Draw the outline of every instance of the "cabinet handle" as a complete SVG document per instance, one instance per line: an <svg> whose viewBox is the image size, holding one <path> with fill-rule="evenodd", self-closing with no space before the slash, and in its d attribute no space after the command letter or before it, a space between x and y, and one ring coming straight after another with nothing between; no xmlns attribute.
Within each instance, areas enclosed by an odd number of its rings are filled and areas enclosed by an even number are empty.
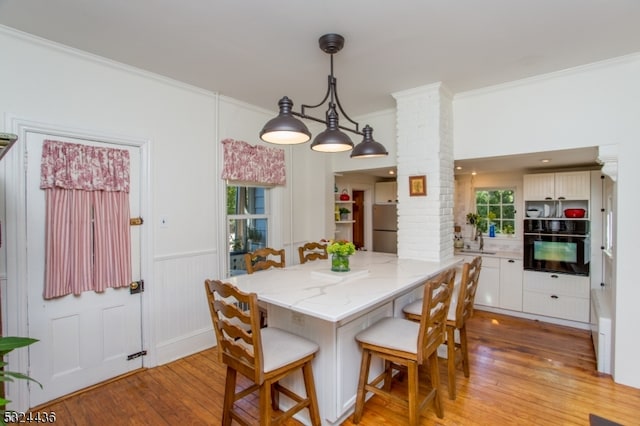
<svg viewBox="0 0 640 426"><path fill-rule="evenodd" d="M551 295L550 297L553 299L558 299L558 296L556 295Z"/></svg>
<svg viewBox="0 0 640 426"><path fill-rule="evenodd" d="M545 197L545 200L552 200L552 197Z"/></svg>
<svg viewBox="0 0 640 426"><path fill-rule="evenodd" d="M508 262L511 263L515 263L515 260L511 259L509 259Z"/></svg>
<svg viewBox="0 0 640 426"><path fill-rule="evenodd" d="M566 198L562 196L558 197L558 200L565 200Z"/></svg>
<svg viewBox="0 0 640 426"><path fill-rule="evenodd" d="M554 278L558 278L558 275L553 274L549 277Z"/></svg>

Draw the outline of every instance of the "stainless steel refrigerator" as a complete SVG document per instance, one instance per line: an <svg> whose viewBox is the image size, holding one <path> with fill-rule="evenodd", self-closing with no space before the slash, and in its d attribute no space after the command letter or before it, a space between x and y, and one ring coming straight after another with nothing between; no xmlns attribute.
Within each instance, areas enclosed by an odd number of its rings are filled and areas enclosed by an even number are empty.
<svg viewBox="0 0 640 426"><path fill-rule="evenodd" d="M373 252L397 253L397 206L394 204L374 204L372 217L373 227Z"/></svg>

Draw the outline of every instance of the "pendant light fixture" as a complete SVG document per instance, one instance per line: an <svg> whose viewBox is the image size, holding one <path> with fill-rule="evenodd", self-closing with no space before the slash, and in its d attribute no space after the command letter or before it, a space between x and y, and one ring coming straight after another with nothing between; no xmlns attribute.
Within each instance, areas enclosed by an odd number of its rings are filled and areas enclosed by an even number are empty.
<svg viewBox="0 0 640 426"><path fill-rule="evenodd" d="M293 102L286 96L279 101L279 115L267 122L260 133L260 138L267 142L277 144L295 144L307 142L311 138L311 134L305 124L295 117L306 119L326 124L326 129L315 137L311 145L311 149L322 152L340 152L352 150L351 158L366 158L386 156L388 153L382 144L374 140L372 136L373 129L367 124L360 132L358 123L350 118L343 109L340 103L337 92L337 81L333 74L333 55L341 50L344 44L344 38L337 34L326 34L319 38L319 45L322 50L330 55L331 65L327 91L322 101L315 105L301 105L300 113L292 110ZM305 109L314 109L324 105L328 100L328 108L324 120L306 114ZM347 134L342 130L363 136L363 140L355 148L353 143ZM346 127L339 124L338 110L351 123L354 127Z"/></svg>

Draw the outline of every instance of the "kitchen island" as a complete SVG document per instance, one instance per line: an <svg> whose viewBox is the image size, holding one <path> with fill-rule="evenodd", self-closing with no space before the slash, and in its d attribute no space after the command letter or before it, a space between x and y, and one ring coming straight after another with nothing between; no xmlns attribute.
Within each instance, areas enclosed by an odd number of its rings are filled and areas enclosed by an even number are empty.
<svg viewBox="0 0 640 426"><path fill-rule="evenodd" d="M354 337L360 331L386 316L402 316L402 309L405 305L422 296L422 284L429 278L450 267L456 266L462 262L463 257L455 257L439 262L432 262L398 258L395 254L368 252L358 252L350 257L351 271L338 273L330 271L330 260L321 260L279 269L272 269L251 274L231 277L229 281L245 292L257 292L259 300L268 304L268 326L281 328L313 340L319 344L320 348L313 365L322 423L329 425L340 424L352 413L355 401L361 354ZM288 385L304 393L301 376ZM371 368L371 377L382 370L382 363ZM299 417L300 421L307 423L308 418ZM280 403L286 405L286 398L282 397Z"/></svg>

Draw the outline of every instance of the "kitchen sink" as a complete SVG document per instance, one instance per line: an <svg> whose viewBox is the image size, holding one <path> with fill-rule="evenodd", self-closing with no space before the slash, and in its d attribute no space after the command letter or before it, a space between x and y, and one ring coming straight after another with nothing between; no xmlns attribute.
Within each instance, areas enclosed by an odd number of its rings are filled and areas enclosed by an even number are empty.
<svg viewBox="0 0 640 426"><path fill-rule="evenodd" d="M488 255L494 255L497 253L496 252L480 250L472 249L461 249L460 252L463 253L481 254Z"/></svg>

